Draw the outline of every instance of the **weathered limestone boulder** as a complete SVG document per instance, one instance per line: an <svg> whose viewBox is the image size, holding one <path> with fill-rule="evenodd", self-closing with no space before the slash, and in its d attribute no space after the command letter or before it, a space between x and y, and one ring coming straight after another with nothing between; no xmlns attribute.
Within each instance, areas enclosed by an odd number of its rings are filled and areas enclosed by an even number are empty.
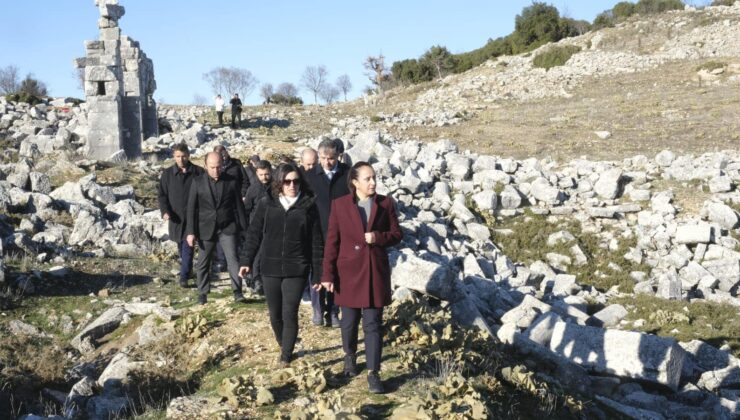
<svg viewBox="0 0 740 420"><path fill-rule="evenodd" d="M519 328L529 328L534 320L540 315L551 311L552 307L545 303L530 295L525 295L521 303L516 307L505 313L500 320L502 324L513 323Z"/></svg>
<svg viewBox="0 0 740 420"><path fill-rule="evenodd" d="M692 225L679 225L676 231L675 242L679 244L686 244L709 243L713 241L713 232L711 226L705 223Z"/></svg>
<svg viewBox="0 0 740 420"><path fill-rule="evenodd" d="M36 172L31 172L29 175L31 186L31 191L44 194L48 194L52 191L52 187L50 179L47 175L42 173Z"/></svg>
<svg viewBox="0 0 740 420"><path fill-rule="evenodd" d="M497 197L495 192L491 190L483 190L473 195L472 198L476 205L478 209L482 211L495 210L497 206Z"/></svg>
<svg viewBox="0 0 740 420"><path fill-rule="evenodd" d="M96 340L113 331L120 325L127 311L120 307L114 307L108 309L95 320L81 331L77 336L73 338L70 344L81 353L86 353L94 349Z"/></svg>
<svg viewBox="0 0 740 420"><path fill-rule="evenodd" d="M732 365L726 368L712 371L708 371L701 375L701 377L697 385L709 391L715 391L721 388L736 388L740 387L740 367Z"/></svg>
<svg viewBox="0 0 740 420"><path fill-rule="evenodd" d="M702 213L705 214L709 221L716 223L726 229L734 229L740 222L738 215L732 208L722 203L716 202L705 202L704 208L702 209Z"/></svg>
<svg viewBox="0 0 740 420"><path fill-rule="evenodd" d="M423 293L428 294L443 300L451 300L454 295L454 283L456 279L454 272L447 266L441 263L423 259L409 252L407 253L397 253L391 256L391 265L392 269L391 280L393 287L403 287Z"/></svg>
<svg viewBox="0 0 740 420"><path fill-rule="evenodd" d="M549 348L554 352L567 358L594 372L632 378L664 385L676 390L678 387L686 354L673 339L641 333L598 328L565 323L557 323L554 328Z"/></svg>
<svg viewBox="0 0 740 420"><path fill-rule="evenodd" d="M627 310L622 305L616 304L612 304L592 315L590 324L591 322L594 326L611 327L618 325L628 314Z"/></svg>
<svg viewBox="0 0 740 420"><path fill-rule="evenodd" d="M81 246L88 244L93 244L102 238L108 224L106 220L100 220L86 211L81 211L77 216L73 230L69 238L69 244Z"/></svg>
<svg viewBox="0 0 740 420"><path fill-rule="evenodd" d="M133 362L127 354L120 352L115 355L103 371L97 381L98 385L105 389L115 389L127 383L129 374L135 370L145 366L145 362Z"/></svg>
<svg viewBox="0 0 740 420"><path fill-rule="evenodd" d="M512 185L506 185L500 195L501 207L505 209L515 209L521 207L523 199L521 193Z"/></svg>
<svg viewBox="0 0 740 420"><path fill-rule="evenodd" d="M563 319L554 312L548 312L538 316L535 320L525 332L523 336L543 346L548 346L551 339L555 324L559 322L564 322Z"/></svg>
<svg viewBox="0 0 740 420"><path fill-rule="evenodd" d="M604 199L614 199L618 197L621 189L622 169L618 168L614 168L603 172L594 186L594 190L598 195L600 197Z"/></svg>
<svg viewBox="0 0 740 420"><path fill-rule="evenodd" d="M729 353L718 349L711 345L699 340L693 340L689 342L680 342L679 345L684 349L695 364L705 371L721 370L731 366L740 367L740 361Z"/></svg>
<svg viewBox="0 0 740 420"><path fill-rule="evenodd" d="M543 178L539 178L532 182L530 194L537 200L549 204L558 204L563 201L564 197L561 191L557 188L551 185L547 179Z"/></svg>

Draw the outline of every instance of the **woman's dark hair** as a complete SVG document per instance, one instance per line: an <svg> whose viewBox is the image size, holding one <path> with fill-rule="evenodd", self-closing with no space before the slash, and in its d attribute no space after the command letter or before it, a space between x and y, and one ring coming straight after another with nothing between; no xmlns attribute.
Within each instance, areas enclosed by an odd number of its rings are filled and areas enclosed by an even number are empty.
<svg viewBox="0 0 740 420"><path fill-rule="evenodd" d="M282 192L283 183L288 174L295 172L297 173L299 181L299 191L305 193L308 189L306 182L295 164L284 163L279 165L273 174L272 190L273 198L277 199Z"/></svg>
<svg viewBox="0 0 740 420"><path fill-rule="evenodd" d="M363 161L359 161L352 166L349 172L347 179L348 187L353 197L356 198L356 189L352 181L359 179L359 170L363 167L368 167L374 170L371 164L367 162Z"/></svg>

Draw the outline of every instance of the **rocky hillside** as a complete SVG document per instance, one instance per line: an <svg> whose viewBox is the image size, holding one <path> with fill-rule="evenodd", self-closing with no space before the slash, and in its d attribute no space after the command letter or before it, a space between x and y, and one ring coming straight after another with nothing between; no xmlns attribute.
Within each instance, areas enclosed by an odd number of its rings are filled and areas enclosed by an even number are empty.
<svg viewBox="0 0 740 420"><path fill-rule="evenodd" d="M676 12L563 41L584 48L564 65L547 71L531 68L532 56L507 57L434 85L398 90L362 103L325 107L255 107L247 110L248 121L238 130L211 125L213 113L200 107L164 107L159 111L163 134L146 140L142 161L103 162L85 159L86 106L56 100L35 106L0 101L0 233L3 237L0 264L0 417L45 418L469 418L647 418L728 419L740 417L740 189L737 119L725 121L725 111L737 111L737 98L726 93L740 82L736 69L740 6ZM390 252L395 301L386 313L383 379L390 393L368 397L363 378L343 379L339 331L309 326L309 308L303 307L298 358L288 369L278 369L264 302L254 295L246 306L230 303L227 281L218 281L215 295L206 306L194 306L194 292L175 287L176 249L156 208L155 187L172 143L187 142L196 160L218 144L240 157L258 153L271 159L316 145L324 135L342 138L353 161L370 160L378 175L379 191L396 199L405 239ZM682 124L689 143L659 137L653 145L631 138L596 109L585 125L569 128L571 119L580 123L582 108L566 108L570 102L625 104L633 99L614 87L650 73L658 90L667 86L658 79L703 79L671 87L677 92L699 89L719 103L692 107L689 114L707 113L703 126L688 125L682 98L637 120L629 133L661 131L666 120ZM518 153L488 153L497 140L481 130L502 112L515 112L522 121L552 115L550 124L585 132L611 154L609 159L582 158L585 139L562 143L551 135L513 137ZM564 157L554 160L539 149L539 142L554 143ZM724 63L697 69L708 58ZM699 131L722 126L703 138Z"/></svg>

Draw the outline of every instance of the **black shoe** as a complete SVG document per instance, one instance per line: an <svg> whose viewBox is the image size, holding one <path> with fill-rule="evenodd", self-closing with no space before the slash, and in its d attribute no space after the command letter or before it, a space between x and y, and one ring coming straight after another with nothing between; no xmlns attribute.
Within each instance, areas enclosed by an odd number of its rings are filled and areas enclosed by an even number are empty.
<svg viewBox="0 0 740 420"><path fill-rule="evenodd" d="M207 295L203 294L199 294L197 300L198 304L201 305L205 305L207 302Z"/></svg>
<svg viewBox="0 0 740 420"><path fill-rule="evenodd" d="M281 355L278 360L278 366L281 368L286 368L290 366L291 361L291 357L289 356L286 357Z"/></svg>
<svg viewBox="0 0 740 420"><path fill-rule="evenodd" d="M188 284L187 279L180 279L179 282L179 286L182 288L188 288Z"/></svg>
<svg viewBox="0 0 740 420"><path fill-rule="evenodd" d="M327 327L332 327L332 316L328 313L323 316L324 320L324 326Z"/></svg>
<svg viewBox="0 0 740 420"><path fill-rule="evenodd" d="M239 303L246 303L247 301L247 300L242 293L235 293L234 296L234 302Z"/></svg>
<svg viewBox="0 0 740 420"><path fill-rule="evenodd" d="M377 394L381 394L385 392L380 377L376 371L370 371L367 376L368 385L368 389L370 393Z"/></svg>
<svg viewBox="0 0 740 420"><path fill-rule="evenodd" d="M331 327L336 328L340 328L341 326L339 317L337 313L332 313L331 316Z"/></svg>
<svg viewBox="0 0 740 420"><path fill-rule="evenodd" d="M358 371L356 363L356 358L353 356L345 355L344 360L344 365L343 374L348 377L354 377L358 375Z"/></svg>

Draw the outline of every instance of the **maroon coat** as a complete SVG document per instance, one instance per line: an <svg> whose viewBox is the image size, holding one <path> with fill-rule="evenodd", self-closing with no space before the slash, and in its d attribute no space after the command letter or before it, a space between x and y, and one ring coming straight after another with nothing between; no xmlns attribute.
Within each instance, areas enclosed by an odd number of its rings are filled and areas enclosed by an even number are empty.
<svg viewBox="0 0 740 420"><path fill-rule="evenodd" d="M325 243L322 282L332 282L335 288L334 303L340 306L355 308L382 307L391 304L390 269L386 247L393 246L401 242L402 234L395 211L395 203L391 198L375 194L366 231L375 233L376 242L372 245L366 244L360 212L354 199L355 195L351 194L332 200L327 236Z"/></svg>

